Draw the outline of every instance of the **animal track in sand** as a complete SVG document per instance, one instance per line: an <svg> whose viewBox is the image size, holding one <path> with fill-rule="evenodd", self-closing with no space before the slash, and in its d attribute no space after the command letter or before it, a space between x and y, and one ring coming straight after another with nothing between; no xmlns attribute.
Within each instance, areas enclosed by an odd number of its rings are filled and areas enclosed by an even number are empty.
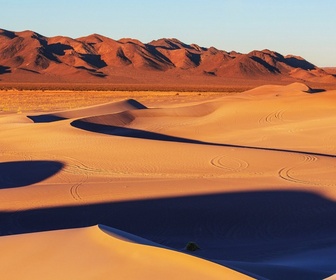
<svg viewBox="0 0 336 280"><path fill-rule="evenodd" d="M71 157L65 156L57 156L50 154L37 154L35 155L29 155L29 159L42 159L55 160L60 161L64 163L64 167L60 172L55 175L63 182L66 184L71 184L69 191L72 198L77 201L82 199L82 198L79 192L80 186L87 182L91 174L100 174L108 172L106 171L95 167L91 167L79 160Z"/></svg>
<svg viewBox="0 0 336 280"><path fill-rule="evenodd" d="M247 161L237 158L221 155L219 156L217 156L210 160L210 164L215 167L225 170L228 172L240 172L248 168L249 167L249 163Z"/></svg>
<svg viewBox="0 0 336 280"><path fill-rule="evenodd" d="M259 119L259 124L270 124L279 122L283 122L284 120L283 116L285 111L286 110L277 110L279 111L272 112L265 116Z"/></svg>
<svg viewBox="0 0 336 280"><path fill-rule="evenodd" d="M77 159L69 157L62 157L66 160L65 161L71 163L67 165L65 169L65 172L73 174L84 174L82 173L89 174L93 174L100 173L104 172L104 170L97 168L91 167L85 164L81 161Z"/></svg>
<svg viewBox="0 0 336 280"><path fill-rule="evenodd" d="M97 173L101 173L104 171L103 170L91 167L90 167L82 162L80 160L69 157L65 157L65 160L67 163L64 169L64 172L68 174L75 175L75 176L79 175L80 177L76 182L76 183L71 186L69 191L74 200L78 201L82 199L82 198L79 192L79 189L82 184L88 181L90 174ZM68 179L68 180L69 182L74 180Z"/></svg>
<svg viewBox="0 0 336 280"><path fill-rule="evenodd" d="M303 155L303 160L296 164L296 165L289 167L285 167L279 170L278 173L279 177L287 181L288 181L300 184L319 186L329 187L332 186L336 186L336 183L325 180L320 180L316 179L312 180L308 178L300 178L300 176L297 171L301 169L302 170L305 165L313 164L319 160L320 160L320 158L316 156L310 155ZM307 175L302 175L305 176Z"/></svg>
<svg viewBox="0 0 336 280"><path fill-rule="evenodd" d="M79 188L85 181L83 181L78 183L77 183L71 186L70 191L70 193L73 198L73 199L78 201L82 199L80 195L78 190Z"/></svg>

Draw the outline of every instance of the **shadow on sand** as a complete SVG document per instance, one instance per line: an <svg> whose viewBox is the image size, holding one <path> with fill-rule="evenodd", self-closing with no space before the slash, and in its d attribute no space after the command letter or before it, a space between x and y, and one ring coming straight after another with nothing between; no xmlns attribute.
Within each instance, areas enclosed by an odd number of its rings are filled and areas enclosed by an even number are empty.
<svg viewBox="0 0 336 280"><path fill-rule="evenodd" d="M3 189L22 187L37 183L46 179L52 176L57 173L63 168L63 164L59 162L55 161L17 161L13 162L4 162L0 163L0 190Z"/></svg>
<svg viewBox="0 0 336 280"><path fill-rule="evenodd" d="M64 207L46 208L15 212L0 212L0 230L2 235L36 232L51 230L76 228L102 224L128 232L177 250L182 250L189 240L196 242L201 249L196 251L195 255L227 265L238 270L244 270L268 279L321 279L327 277L336 272L336 203L312 193L292 191L261 191L259 192L246 192L140 200L87 205L80 205ZM300 257L295 261L283 264L273 264L274 259L303 255L309 252L311 260L300 261ZM331 248L329 254L321 254L321 248Z"/></svg>
<svg viewBox="0 0 336 280"><path fill-rule="evenodd" d="M54 122L64 120L67 118L60 117L52 114L43 114L45 115L30 116L26 116L30 119L35 123L45 123Z"/></svg>
<svg viewBox="0 0 336 280"><path fill-rule="evenodd" d="M82 120L76 120L70 123L74 127L91 132L123 137L143 139L150 140L163 141L184 143L204 145L225 147L247 149L270 151L282 152L299 154L306 155L322 156L327 157L336 158L336 155L303 151L275 148L262 147L242 145L229 144L208 142L180 137L174 136L143 130L131 128L120 126L115 126L103 124L99 124L91 122L87 122Z"/></svg>

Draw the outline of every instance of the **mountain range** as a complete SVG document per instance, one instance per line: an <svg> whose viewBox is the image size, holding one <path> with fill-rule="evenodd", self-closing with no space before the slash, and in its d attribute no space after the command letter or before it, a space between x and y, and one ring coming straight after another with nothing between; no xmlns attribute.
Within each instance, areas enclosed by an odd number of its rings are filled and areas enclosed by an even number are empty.
<svg viewBox="0 0 336 280"><path fill-rule="evenodd" d="M116 40L97 34L75 39L63 36L47 37L31 31L16 32L0 29L0 81L7 82L50 82L61 83L65 82L88 83L133 84L205 84L222 85L239 82L247 84L258 83L263 84L267 82L282 83L298 81L303 82L336 84L336 75L328 70L318 67L301 57L292 55L284 55L267 49L259 51L255 50L245 54L234 51L229 52L212 47L207 48L194 44L186 44L174 38L154 40L148 43L143 43L135 39L125 38Z"/></svg>

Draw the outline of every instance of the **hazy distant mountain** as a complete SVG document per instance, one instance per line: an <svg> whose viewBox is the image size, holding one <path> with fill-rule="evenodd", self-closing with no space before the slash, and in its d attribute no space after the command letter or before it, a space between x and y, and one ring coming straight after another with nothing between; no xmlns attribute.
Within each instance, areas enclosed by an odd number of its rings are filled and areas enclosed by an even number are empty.
<svg viewBox="0 0 336 280"><path fill-rule="evenodd" d="M335 83L335 76L318 67L298 56L289 55L285 56L271 50L253 51L247 54L242 54L234 51L228 52L211 47L206 49L195 44L188 45L176 39L159 39L146 44L134 39L122 39L118 41L96 34L74 39L62 36L46 37L32 31L14 32L0 29L0 80L7 81L25 81L40 82L47 81L60 82L65 81L111 83L154 83L183 81L187 83L195 80L219 84L226 81L247 81L251 80L270 81L317 81Z"/></svg>

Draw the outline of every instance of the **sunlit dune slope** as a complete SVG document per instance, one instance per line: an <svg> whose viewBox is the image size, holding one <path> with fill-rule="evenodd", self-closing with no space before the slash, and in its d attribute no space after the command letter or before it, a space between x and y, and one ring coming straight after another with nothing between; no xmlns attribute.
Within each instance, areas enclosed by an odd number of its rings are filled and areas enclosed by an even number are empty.
<svg viewBox="0 0 336 280"><path fill-rule="evenodd" d="M335 129L336 93L298 83L283 86L262 86L246 92L206 99L197 95L180 96L182 102L159 101L153 92L140 101L135 99L115 100L105 104L70 110L0 115L0 247L2 251L1 261L4 275L24 275L26 269L35 278L55 266L55 277L66 271L72 279L77 275L89 278L99 273L103 277L114 271L124 279L138 274L148 279L156 279L159 274L170 279L189 278L209 279L231 274L238 279L244 274L258 279L324 279L336 273L336 181L335 172L336 162ZM185 251L185 245L191 241L198 245L199 250ZM16 269L19 261L24 269ZM98 228L97 223L108 227ZM188 252L189 256L176 251ZM239 274L226 268L237 270Z"/></svg>
<svg viewBox="0 0 336 280"><path fill-rule="evenodd" d="M2 277L8 279L102 279L111 277L115 279L158 279L178 279L182 277L186 279L223 279L223 277L231 279L253 279L244 275L219 265L185 254L158 247L149 242L150 246L137 243L143 239L128 240L129 235L118 231L114 233L112 229L102 226L96 226L88 228L69 230L5 237L0 240L0 246L5 254L1 254L0 260L2 264L0 270Z"/></svg>

